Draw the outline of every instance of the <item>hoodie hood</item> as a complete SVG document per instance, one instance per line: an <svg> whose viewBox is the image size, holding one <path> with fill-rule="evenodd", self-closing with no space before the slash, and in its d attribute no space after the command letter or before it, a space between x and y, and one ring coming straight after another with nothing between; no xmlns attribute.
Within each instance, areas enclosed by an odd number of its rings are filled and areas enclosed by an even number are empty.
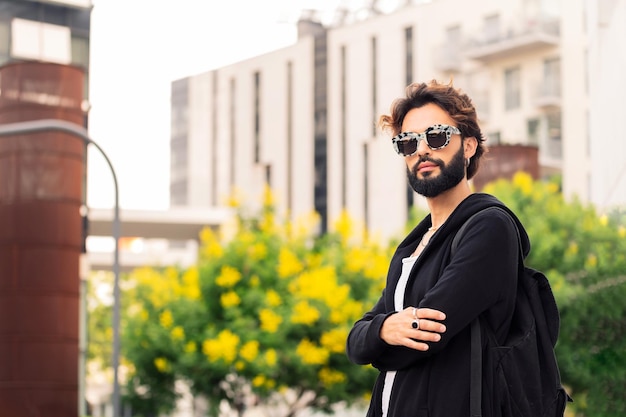
<svg viewBox="0 0 626 417"><path fill-rule="evenodd" d="M442 236L456 233L461 226L474 214L489 207L499 207L506 211L512 218L518 229L524 258L527 256L531 248L529 237L523 225L515 213L514 213L502 202L492 195L484 193L473 193L461 202L455 209L443 225L438 229L438 235ZM414 246L417 239L423 235L432 224L430 213L414 228L398 247L398 249L409 246Z"/></svg>

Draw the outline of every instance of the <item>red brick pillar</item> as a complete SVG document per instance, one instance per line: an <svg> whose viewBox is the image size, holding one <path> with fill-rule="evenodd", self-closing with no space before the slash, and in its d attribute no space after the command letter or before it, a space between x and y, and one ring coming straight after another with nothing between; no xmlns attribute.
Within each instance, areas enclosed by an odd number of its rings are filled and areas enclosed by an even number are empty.
<svg viewBox="0 0 626 417"><path fill-rule="evenodd" d="M79 261L82 245L80 208L83 197L83 183L86 146L81 139L67 133L45 132L0 138L0 416L5 417L78 417L79 309ZM81 69L71 66L35 62L10 64L0 68L0 124L46 119L58 119L83 125L82 103L84 75Z"/></svg>

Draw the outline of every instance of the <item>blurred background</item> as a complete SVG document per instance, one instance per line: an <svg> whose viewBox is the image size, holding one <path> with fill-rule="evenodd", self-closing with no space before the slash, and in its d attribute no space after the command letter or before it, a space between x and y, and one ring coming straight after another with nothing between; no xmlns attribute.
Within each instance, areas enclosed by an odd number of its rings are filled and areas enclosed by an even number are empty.
<svg viewBox="0 0 626 417"><path fill-rule="evenodd" d="M119 376L115 362L88 371L90 354L88 298L107 306L102 323L110 323L111 306L120 307L119 280L141 267L190 269L202 262L202 230L219 230L236 218L239 207L260 211L270 205L277 218L293 222L314 212L319 217L314 229L317 236L338 232L335 221L346 214L386 245L399 237L426 203L407 186L405 167L391 148L388 135L377 128L378 119L410 83L435 79L452 82L472 98L490 151L472 185L477 192L499 180L512 181L520 171L529 176L515 183L521 187L552 181L564 202L593 208L598 227L609 226L623 242L623 220L626 203L626 139L619 122L625 114L626 0L520 0L506 1L417 0L257 1L252 0L159 2L144 0L0 0L0 192L1 212L0 303L3 324L0 328L0 408L10 417L45 409L47 416L107 415L133 414L132 407L115 408L118 378L126 383L133 367L123 362ZM103 324L105 347L99 355L119 360L119 320L110 328ZM180 407L166 416L202 416L200 409ZM598 277L622 286L624 280L612 272ZM563 239L563 256L573 256L572 245ZM75 127L44 125L49 120L66 122ZM585 257L579 270L593 267Z"/></svg>

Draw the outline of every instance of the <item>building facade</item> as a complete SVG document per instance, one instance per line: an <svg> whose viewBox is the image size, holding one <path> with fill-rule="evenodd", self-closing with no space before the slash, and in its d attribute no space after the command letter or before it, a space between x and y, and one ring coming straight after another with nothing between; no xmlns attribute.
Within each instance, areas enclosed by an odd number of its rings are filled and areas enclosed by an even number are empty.
<svg viewBox="0 0 626 417"><path fill-rule="evenodd" d="M611 122L625 112L619 96L626 84L619 77L626 58L616 42L623 38L624 0L528 0L463 2L455 0L437 0L403 5L394 11L344 25L299 31L298 41L292 46L172 83L172 203L214 205L235 186L253 199L267 182L276 194L279 211L293 217L316 209L327 227L345 210L369 230L384 237L398 236L407 221L410 208L424 202L407 187L404 162L392 151L388 135L376 128L378 119L411 82L432 80L452 81L473 98L488 145L493 148L519 146L536 150L539 177L562 174L564 194L605 207L626 204L626 169L621 134L609 134ZM484 165L507 165L511 160L486 160ZM313 22L301 20L300 28L313 28Z"/></svg>
<svg viewBox="0 0 626 417"><path fill-rule="evenodd" d="M624 98L626 94L626 79L622 76L626 70L626 52L621 44L626 35L626 0L608 1L599 1L587 0L588 12L586 23L588 30L589 46L586 57L590 80L586 84L589 95L588 101L589 139L587 146L572 150L567 147L567 152L583 152L590 156L583 172L579 172L576 166L568 166L567 176L574 177L588 186L588 200L602 208L619 207L623 209L626 205L626 134L613 126L626 114Z"/></svg>
<svg viewBox="0 0 626 417"><path fill-rule="evenodd" d="M265 184L269 184L275 192L282 211L298 214L313 210L316 200L324 201L315 185L325 173L324 167L316 167L315 152L324 152L316 148L315 140L317 125L324 126L324 98L323 80L315 79L326 71L316 69L316 55L318 49L321 59L325 59L325 32L320 25L311 24L311 28L302 28L311 32L319 31L318 35L304 36L294 45L257 58L177 81L172 84L171 143L171 174L170 197L171 205L211 206L222 205L231 194L238 191L252 200L260 196ZM325 131L319 131L319 137L325 138Z"/></svg>
<svg viewBox="0 0 626 417"><path fill-rule="evenodd" d="M3 150L0 163L3 186L0 194L3 222L0 253L13 255L4 258L0 299L6 314L0 326L0 350L4 359L1 371L0 407L2 416L11 417L44 413L52 417L85 415L84 377L86 336L81 307L85 280L81 279L79 266L87 234L80 213L84 200L85 144L69 133L41 132L3 137ZM0 0L0 124L12 125L19 122L54 119L87 127L90 20L91 0Z"/></svg>
<svg viewBox="0 0 626 417"><path fill-rule="evenodd" d="M84 70L84 103L85 115L88 105L90 27L92 0L0 0L0 65L13 62L30 61L45 62L77 66Z"/></svg>

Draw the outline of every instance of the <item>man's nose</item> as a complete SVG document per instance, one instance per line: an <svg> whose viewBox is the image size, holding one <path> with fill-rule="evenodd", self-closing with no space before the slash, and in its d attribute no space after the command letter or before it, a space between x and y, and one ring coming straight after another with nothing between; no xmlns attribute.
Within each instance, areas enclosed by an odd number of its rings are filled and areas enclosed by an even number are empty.
<svg viewBox="0 0 626 417"><path fill-rule="evenodd" d="M419 156L423 155L430 154L431 150L427 143L426 139L420 139L418 143L417 152Z"/></svg>

